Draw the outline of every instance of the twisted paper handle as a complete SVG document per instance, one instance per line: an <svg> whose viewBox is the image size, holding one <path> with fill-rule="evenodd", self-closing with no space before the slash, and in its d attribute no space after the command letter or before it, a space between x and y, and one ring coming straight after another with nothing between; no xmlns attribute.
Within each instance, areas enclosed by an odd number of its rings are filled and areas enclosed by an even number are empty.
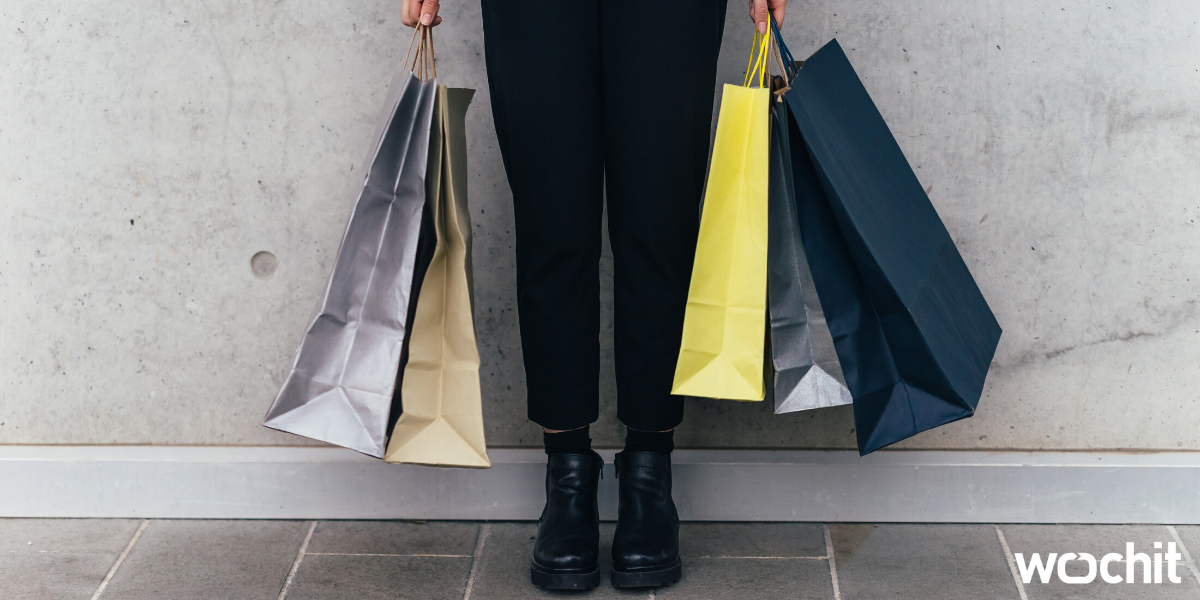
<svg viewBox="0 0 1200 600"><path fill-rule="evenodd" d="M431 74L435 80L437 77L432 35L432 27L417 23L404 64L407 68L411 57L412 63L410 70L420 79L425 82ZM418 47L414 58L413 54L413 46L419 36L421 41Z"/></svg>

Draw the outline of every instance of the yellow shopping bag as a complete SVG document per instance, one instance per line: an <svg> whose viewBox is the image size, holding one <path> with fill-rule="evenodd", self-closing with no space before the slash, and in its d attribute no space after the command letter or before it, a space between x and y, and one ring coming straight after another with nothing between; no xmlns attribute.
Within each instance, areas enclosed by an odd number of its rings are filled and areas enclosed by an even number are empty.
<svg viewBox="0 0 1200 600"><path fill-rule="evenodd" d="M672 394L741 400L760 401L764 398L764 358L767 281L769 111L770 90L763 86L767 70L768 36L756 34L751 59L743 86L725 84L705 196L695 260L688 296L681 347L673 385ZM758 88L748 87L755 80Z"/></svg>

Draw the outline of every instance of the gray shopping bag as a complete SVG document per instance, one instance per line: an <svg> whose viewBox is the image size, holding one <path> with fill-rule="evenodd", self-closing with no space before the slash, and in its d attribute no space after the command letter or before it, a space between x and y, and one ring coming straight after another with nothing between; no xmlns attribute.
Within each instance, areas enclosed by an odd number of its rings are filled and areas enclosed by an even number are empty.
<svg viewBox="0 0 1200 600"><path fill-rule="evenodd" d="M803 248L792 180L790 150L785 107L775 102L773 94L771 122L770 163L768 198L768 301L770 350L775 374L772 389L776 414L848 404L853 401L844 381L831 335L825 321Z"/></svg>
<svg viewBox="0 0 1200 600"><path fill-rule="evenodd" d="M294 365L264 420L265 426L356 450L376 458L384 455L388 425L405 338L422 217L426 199L426 178L436 81L425 81L403 67L390 84L386 107L378 125L364 183L343 238L327 288L297 352Z"/></svg>

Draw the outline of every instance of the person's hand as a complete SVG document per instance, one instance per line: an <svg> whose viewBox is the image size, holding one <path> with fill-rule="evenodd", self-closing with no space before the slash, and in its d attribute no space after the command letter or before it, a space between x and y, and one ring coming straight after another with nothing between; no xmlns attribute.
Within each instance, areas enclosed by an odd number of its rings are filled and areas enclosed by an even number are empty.
<svg viewBox="0 0 1200 600"><path fill-rule="evenodd" d="M778 24L782 26L786 10L787 0L749 0L749 10L751 19L756 24L758 32L765 34L769 29L769 20L768 12L775 17Z"/></svg>
<svg viewBox="0 0 1200 600"><path fill-rule="evenodd" d="M402 9L402 23L407 26L414 27L419 23L428 26L436 26L442 22L442 18L438 16L439 4L439 0L403 0Z"/></svg>

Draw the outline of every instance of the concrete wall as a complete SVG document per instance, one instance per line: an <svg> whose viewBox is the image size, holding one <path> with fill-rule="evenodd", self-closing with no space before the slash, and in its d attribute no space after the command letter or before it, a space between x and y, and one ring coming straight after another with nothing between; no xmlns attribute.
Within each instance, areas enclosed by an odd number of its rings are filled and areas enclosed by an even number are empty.
<svg viewBox="0 0 1200 600"><path fill-rule="evenodd" d="M324 284L354 195L377 110L410 38L397 17L399 0L183 0L171 3L5 0L0 12L0 444L302 444L306 441L259 427ZM834 36L841 41L926 187L1005 330L977 417L918 436L901 447L988 449L1200 449L1200 202L1195 191L1200 174L1200 4L1188 0L1110 3L979 0L943 1L793 0L784 31L799 58ZM472 213L476 223L477 305L489 441L494 446L536 445L539 431L524 420L524 385L514 298L512 209L490 117L478 4L447 0L436 36L443 82L480 90L469 117ZM691 402L677 440L688 446L852 448L852 415L844 408L777 417L763 404ZM741 2L732 2L721 71L722 81L740 80L751 32ZM616 445L620 431L609 406L592 436L602 445ZM604 313L605 401L612 404L611 313Z"/></svg>

